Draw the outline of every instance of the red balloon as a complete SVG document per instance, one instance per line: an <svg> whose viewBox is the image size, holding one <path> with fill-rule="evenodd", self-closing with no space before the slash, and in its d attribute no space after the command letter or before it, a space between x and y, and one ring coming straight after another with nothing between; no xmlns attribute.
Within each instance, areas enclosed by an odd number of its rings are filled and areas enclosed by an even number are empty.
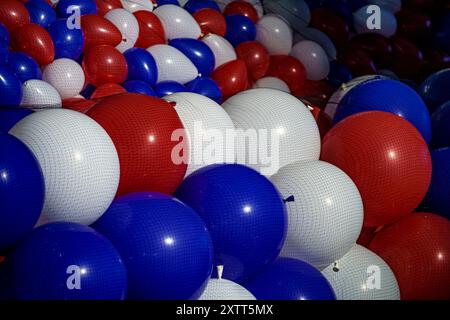
<svg viewBox="0 0 450 320"><path fill-rule="evenodd" d="M127 63L125 57L114 47L107 45L100 45L89 50L84 57L82 65L86 76L87 82L97 87L103 84L110 83L122 83L127 79L128 71Z"/></svg>
<svg viewBox="0 0 450 320"><path fill-rule="evenodd" d="M246 65L244 61L240 59L237 59L224 64L215 70L212 75L211 78L216 81L221 91L224 100L238 93L247 89L248 81L248 75Z"/></svg>
<svg viewBox="0 0 450 320"><path fill-rule="evenodd" d="M19 51L27 54L33 58L40 66L44 66L50 63L54 60L55 54L54 44L50 35L46 29L36 24L30 23L16 28L11 37L11 46L13 51Z"/></svg>
<svg viewBox="0 0 450 320"><path fill-rule="evenodd" d="M51 7L54 7L54 5L51 0L42 0L48 3ZM23 3L27 3L31 1L32 0L18 0Z"/></svg>
<svg viewBox="0 0 450 320"><path fill-rule="evenodd" d="M138 21L139 25L139 35L135 45L137 47L146 49L151 46L158 44L166 44L165 36L165 32L162 25L161 21L159 19L154 13L146 11L138 11L133 13Z"/></svg>
<svg viewBox="0 0 450 320"><path fill-rule="evenodd" d="M371 242L375 236L376 233L379 228L375 227L363 227L360 234L359 238L358 238L356 243L367 248L369 248L369 246Z"/></svg>
<svg viewBox="0 0 450 320"><path fill-rule="evenodd" d="M349 47L343 51L341 55L339 55L339 60L349 68L352 73L354 77L371 74L376 74L376 69L375 64L371 57L369 53L362 49Z"/></svg>
<svg viewBox="0 0 450 320"><path fill-rule="evenodd" d="M436 49L430 48L425 48L423 51L424 58L424 62L421 73L423 80L431 74L440 70L450 68L450 55L444 51Z"/></svg>
<svg viewBox="0 0 450 320"><path fill-rule="evenodd" d="M391 38L393 50L393 64L392 69L395 73L401 77L407 78L416 75L420 70L423 64L423 54L416 44L404 38L395 36Z"/></svg>
<svg viewBox="0 0 450 320"><path fill-rule="evenodd" d="M381 69L389 66L392 60L393 50L391 45L388 39L383 36L379 34L373 33L367 33L358 35L352 38L349 45L351 49L349 50L363 50L367 52L373 60L377 67Z"/></svg>
<svg viewBox="0 0 450 320"><path fill-rule="evenodd" d="M323 32L328 35L338 49L346 46L350 34L349 27L344 18L343 18L337 14L332 10L327 8L316 8L311 13L311 18L310 27L312 27L322 31Z"/></svg>
<svg viewBox="0 0 450 320"><path fill-rule="evenodd" d="M318 126L321 138L322 140L328 132L332 127L333 126L332 119L320 108L310 103L306 100L302 99L302 100L305 104L311 111L315 119Z"/></svg>
<svg viewBox="0 0 450 320"><path fill-rule="evenodd" d="M420 12L415 12L407 10L402 10L396 14L398 27L397 31L397 35L416 41L423 41L428 39L432 34L432 25L431 20L429 16Z"/></svg>
<svg viewBox="0 0 450 320"><path fill-rule="evenodd" d="M321 159L340 168L350 176L360 191L364 206L364 226L377 227L392 223L409 214L421 203L429 187L431 176L431 159L427 145L416 128L407 121L396 115L384 112L376 111L355 114L340 122L330 130L323 141Z"/></svg>
<svg viewBox="0 0 450 320"><path fill-rule="evenodd" d="M267 72L269 68L270 62L270 58L269 54L267 50L264 46L259 43L255 41L249 41L239 44L236 48L236 53L238 58L243 60L246 63L247 69L252 80L252 82L264 77Z"/></svg>
<svg viewBox="0 0 450 320"><path fill-rule="evenodd" d="M275 55L270 57L270 65L266 76L276 77L284 81L288 86L292 94L299 96L301 95L301 90L304 85L306 81L306 71L302 63L297 59L291 56L283 55Z"/></svg>
<svg viewBox="0 0 450 320"><path fill-rule="evenodd" d="M318 81L306 80L304 84L298 92L297 96L304 98L309 101L310 101L319 107L324 108L332 94L335 92L335 89L325 80Z"/></svg>
<svg viewBox="0 0 450 320"><path fill-rule="evenodd" d="M81 16L81 26L84 36L84 52L87 52L89 49L98 45L109 45L114 47L118 45L122 40L122 36L120 30L112 23L108 20L96 14L89 14Z"/></svg>
<svg viewBox="0 0 450 320"><path fill-rule="evenodd" d="M82 98L70 98L62 100L62 108L80 112L82 113L86 113L90 108L96 104L96 102L94 101Z"/></svg>
<svg viewBox="0 0 450 320"><path fill-rule="evenodd" d="M394 273L399 285L401 299L406 300L450 300L450 221L437 215L429 213L415 213L380 231L371 242L369 248L385 260Z"/></svg>
<svg viewBox="0 0 450 320"><path fill-rule="evenodd" d="M99 15L103 16L108 12L111 10L119 8L122 8L122 4L121 4L120 0L95 0Z"/></svg>
<svg viewBox="0 0 450 320"><path fill-rule="evenodd" d="M28 11L24 5L24 4L18 1L14 0L0 0L0 22L7 28L10 33L14 31L17 28L26 24L30 23L30 17Z"/></svg>
<svg viewBox="0 0 450 320"><path fill-rule="evenodd" d="M245 1L241 0L231 2L225 7L224 11L224 15L231 15L238 14L243 15L250 19L254 23L256 24L258 22L259 18L258 14L256 10L253 5Z"/></svg>
<svg viewBox="0 0 450 320"><path fill-rule="evenodd" d="M213 9L206 8L198 11L193 14L194 18L200 26L203 35L207 35L207 34L211 33L219 35L223 37L225 36L227 27L225 18L221 13Z"/></svg>
<svg viewBox="0 0 450 320"><path fill-rule="evenodd" d="M175 130L183 129L183 125L174 108L164 100L140 94L125 93L121 95L104 98L88 111L88 115L100 124L107 132L115 144L119 156L120 166L120 178L118 195L134 192L153 191L171 195L183 180L187 167L186 163L176 164L172 158L172 153L181 142L171 140L172 135Z"/></svg>
<svg viewBox="0 0 450 320"><path fill-rule="evenodd" d="M109 83L99 86L92 94L90 98L94 100L104 98L106 97L115 95L125 93L127 92L125 88L124 89L121 85L114 83Z"/></svg>

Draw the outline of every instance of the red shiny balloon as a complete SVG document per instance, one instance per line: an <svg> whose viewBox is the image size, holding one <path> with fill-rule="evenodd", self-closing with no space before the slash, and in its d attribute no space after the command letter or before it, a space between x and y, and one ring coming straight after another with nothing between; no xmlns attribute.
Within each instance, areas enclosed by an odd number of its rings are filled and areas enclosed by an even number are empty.
<svg viewBox="0 0 450 320"><path fill-rule="evenodd" d="M344 18L343 18L337 14L332 10L327 8L318 8L311 11L311 19L310 26L319 30L323 32L328 35L338 49L346 46L350 34L349 27Z"/></svg>
<svg viewBox="0 0 450 320"><path fill-rule="evenodd" d="M216 81L222 93L222 96L224 100L238 93L247 89L248 81L248 74L245 62L241 59L237 59L224 64L215 70L212 75L211 78Z"/></svg>
<svg viewBox="0 0 450 320"><path fill-rule="evenodd" d="M122 4L121 4L120 0L95 0L99 15L103 16L108 12L111 10L119 8L122 8Z"/></svg>
<svg viewBox="0 0 450 320"><path fill-rule="evenodd" d="M97 87L103 84L110 83L122 83L127 79L128 71L127 63L125 57L114 47L107 45L100 45L89 50L84 57L82 65L85 73L87 82Z"/></svg>
<svg viewBox="0 0 450 320"><path fill-rule="evenodd" d="M376 67L374 62L369 53L364 50L360 48L355 48L349 47L341 53L338 57L339 60L349 68L352 73L354 77L365 75L374 74L376 73Z"/></svg>
<svg viewBox="0 0 450 320"><path fill-rule="evenodd" d="M146 49L151 46L158 44L166 44L165 32L161 22L157 16L151 12L145 11L138 11L133 13L138 21L139 25L139 35L135 45L135 47L144 48Z"/></svg>
<svg viewBox="0 0 450 320"><path fill-rule="evenodd" d="M114 47L118 45L122 40L122 36L120 30L112 23L108 20L96 14L88 14L81 17L81 28L83 32L84 36L84 52L86 52L93 47L100 45L109 45Z"/></svg>
<svg viewBox="0 0 450 320"><path fill-rule="evenodd" d="M369 248L381 257L390 267L394 273L399 285L401 299L406 300L450 300L450 220L431 213L415 213L380 231L371 242Z"/></svg>
<svg viewBox="0 0 450 320"><path fill-rule="evenodd" d="M95 100L119 94L125 93L127 92L125 88L124 89L121 85L114 83L108 83L102 85L95 89L91 96L91 99Z"/></svg>
<svg viewBox="0 0 450 320"><path fill-rule="evenodd" d="M231 2L225 7L224 11L224 15L232 15L236 14L243 15L250 19L253 23L257 23L259 19L258 13L253 5L245 1L241 0L238 0Z"/></svg>
<svg viewBox="0 0 450 320"><path fill-rule="evenodd" d="M393 62L392 69L398 76L407 78L416 75L420 70L423 65L423 54L417 45L407 39L396 36L391 38L391 42L393 49Z"/></svg>
<svg viewBox="0 0 450 320"><path fill-rule="evenodd" d="M349 45L352 50L363 50L367 52L373 60L376 66L381 69L389 66L392 60L393 52L392 46L387 38L379 34L373 33L367 33L358 35L352 38Z"/></svg>
<svg viewBox="0 0 450 320"><path fill-rule="evenodd" d="M336 90L325 80L318 81L306 80L304 84L298 92L297 96L305 99L313 103L318 107L325 108L328 101L331 96Z"/></svg>
<svg viewBox="0 0 450 320"><path fill-rule="evenodd" d="M406 10L401 10L403 11L398 12L396 16L398 26L397 31L397 35L416 41L423 41L429 39L430 36L432 36L432 25L431 20L429 16L423 13Z"/></svg>
<svg viewBox="0 0 450 320"><path fill-rule="evenodd" d="M225 36L227 27L225 18L221 13L213 9L206 8L198 11L193 14L194 18L200 26L203 35L207 35L207 34L211 33L219 35L223 37Z"/></svg>
<svg viewBox="0 0 450 320"><path fill-rule="evenodd" d="M96 102L92 100L81 98L69 98L62 100L62 108L80 112L82 113L86 113L90 108L96 104Z"/></svg>
<svg viewBox="0 0 450 320"><path fill-rule="evenodd" d="M376 232L379 228L375 227L363 227L360 234L359 238L358 238L356 243L364 247L369 248L369 246L371 242L375 236Z"/></svg>
<svg viewBox="0 0 450 320"><path fill-rule="evenodd" d="M255 41L249 41L239 44L236 48L236 53L238 58L243 60L246 63L247 69L252 80L252 82L264 77L267 72L269 68L270 62L270 56L266 48L261 44Z"/></svg>
<svg viewBox="0 0 450 320"><path fill-rule="evenodd" d="M183 180L187 167L185 163L175 164L172 153L181 142L171 140L172 135L175 130L183 129L183 125L174 108L164 100L140 94L127 93L120 95L104 98L88 111L88 115L101 125L107 132L115 144L119 156L120 166L120 178L118 195L134 192L153 191L171 195Z"/></svg>
<svg viewBox="0 0 450 320"><path fill-rule="evenodd" d="M28 11L24 5L24 4L16 0L0 0L0 23L4 24L10 33L14 31L17 28L26 24L30 23L30 17Z"/></svg>
<svg viewBox="0 0 450 320"><path fill-rule="evenodd" d="M27 54L33 58L40 66L44 66L50 63L54 60L55 54L54 44L50 35L46 29L37 24L29 23L15 29L11 36L11 46L13 51L19 51Z"/></svg>
<svg viewBox="0 0 450 320"><path fill-rule="evenodd" d="M364 205L364 226L377 227L392 223L409 214L421 203L429 187L431 176L431 159L427 145L416 128L407 121L396 115L378 111L358 113L340 122L332 128L323 140L321 159L334 165L346 172L356 185L361 195Z"/></svg>
<svg viewBox="0 0 450 320"><path fill-rule="evenodd" d="M302 63L297 59L291 56L283 55L274 55L270 57L270 64L269 69L266 75L272 77L276 77L284 81L288 86L292 94L299 96L301 95L301 90L304 85L306 81L306 71Z"/></svg>

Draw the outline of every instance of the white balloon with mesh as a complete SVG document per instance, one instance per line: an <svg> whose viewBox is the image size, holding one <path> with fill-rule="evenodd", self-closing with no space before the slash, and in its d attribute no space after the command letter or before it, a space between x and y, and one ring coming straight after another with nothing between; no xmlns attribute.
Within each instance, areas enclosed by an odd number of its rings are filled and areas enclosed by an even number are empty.
<svg viewBox="0 0 450 320"><path fill-rule="evenodd" d="M305 68L308 80L317 81L325 79L328 75L330 71L330 65L327 53L325 51L320 45L315 42L308 40L303 40L294 45L290 54L301 62Z"/></svg>
<svg viewBox="0 0 450 320"><path fill-rule="evenodd" d="M278 169L290 163L302 160L318 160L320 155L321 143L318 127L310 110L297 98L285 92L273 89L259 88L242 92L228 99L223 106L235 125L236 131L237 162L251 167L268 177L276 173Z"/></svg>
<svg viewBox="0 0 450 320"><path fill-rule="evenodd" d="M139 33L139 26L138 22L136 18L133 14L126 10L121 8L117 8L119 9L114 9L105 14L105 18L114 24L120 31L122 36L122 40L120 44L115 47L122 53L129 49L133 47L137 40Z"/></svg>
<svg viewBox="0 0 450 320"><path fill-rule="evenodd" d="M274 77L266 77L258 79L255 83L254 82L253 88L269 88L283 91L290 94L290 90L287 84L282 80L278 78Z"/></svg>
<svg viewBox="0 0 450 320"><path fill-rule="evenodd" d="M227 163L234 163L236 158L234 145L235 137L234 124L224 109L214 101L204 96L194 93L183 92L170 95L163 98L168 101L176 103L175 109L181 120L186 131L189 146L187 154L188 166L186 176L210 164Z"/></svg>
<svg viewBox="0 0 450 320"><path fill-rule="evenodd" d="M44 81L40 80L33 80L35 79L24 82L22 86L22 90L23 94L21 102L21 106L26 108L41 110L48 108L58 108L62 106L62 101L60 96L57 90L50 84Z"/></svg>
<svg viewBox="0 0 450 320"><path fill-rule="evenodd" d="M237 59L237 56L235 50L228 40L218 35L214 34L209 34L201 39L213 52L215 59L215 69L226 63Z"/></svg>
<svg viewBox="0 0 450 320"><path fill-rule="evenodd" d="M199 25L197 22L189 12L178 6L170 4L157 7L153 12L160 20L163 26L167 39L171 40L178 38L189 38L198 39L201 34L201 30Z"/></svg>
<svg viewBox="0 0 450 320"><path fill-rule="evenodd" d="M157 82L168 81L175 81L184 84L195 79L198 75L198 71L194 64L180 51L177 49L168 45L155 45L146 49L153 57L155 59L158 71L158 77Z"/></svg>
<svg viewBox="0 0 450 320"><path fill-rule="evenodd" d="M45 183L45 197L44 208L38 224L56 221L62 221L78 223L88 225L96 221L107 209L115 197L119 181L120 171L118 154L112 141L104 129L92 119L85 115L75 111L63 109L52 109L34 113L18 122L9 132L26 144L36 157L42 169Z"/></svg>
<svg viewBox="0 0 450 320"><path fill-rule="evenodd" d="M332 286L338 300L400 300L400 293L397 281L393 272L384 260L373 252L359 245L355 244L350 251L341 258L327 267L322 272Z"/></svg>
<svg viewBox="0 0 450 320"><path fill-rule="evenodd" d="M149 12L153 11L153 6L154 8L153 2L150 0L120 0L122 7L126 10L132 13L138 11L149 11Z"/></svg>
<svg viewBox="0 0 450 320"><path fill-rule="evenodd" d="M307 262L321 270L350 250L357 240L361 231L363 222L363 203L359 191L351 179L340 169L328 163L321 161L301 161L284 166L276 175L272 176L271 180L280 192L285 200L288 213L288 230L285 242L280 255L301 260Z"/></svg>
<svg viewBox="0 0 450 320"><path fill-rule="evenodd" d="M256 27L257 33L256 37L256 41L260 42L268 51L270 55L287 55L291 52L293 43L293 32L286 20L281 17L273 14L269 14L264 16L257 22Z"/></svg>
<svg viewBox="0 0 450 320"><path fill-rule="evenodd" d="M84 72L82 68L76 61L69 59L65 58L61 58L54 61L46 66L43 72L43 80L51 84L57 90L60 95L62 99L70 98L74 97L79 94L82 90L84 86L85 82L85 76Z"/></svg>
<svg viewBox="0 0 450 320"><path fill-rule="evenodd" d="M232 281L224 279L210 279L207 284L206 288L198 300L257 300L255 296L250 292L246 289L240 285Z"/></svg>

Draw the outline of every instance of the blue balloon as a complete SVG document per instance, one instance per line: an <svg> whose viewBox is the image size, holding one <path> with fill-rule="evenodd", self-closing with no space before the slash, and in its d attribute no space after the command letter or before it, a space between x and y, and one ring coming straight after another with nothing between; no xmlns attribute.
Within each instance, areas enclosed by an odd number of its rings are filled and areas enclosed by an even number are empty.
<svg viewBox="0 0 450 320"><path fill-rule="evenodd" d="M49 27L56 19L57 17L55 10L45 1L28 1L25 5L29 13L31 22L39 25L45 28Z"/></svg>
<svg viewBox="0 0 450 320"><path fill-rule="evenodd" d="M432 162L432 178L429 190L422 204L422 206L426 212L430 212L438 214L450 219L450 148L444 148L433 151L431 154Z"/></svg>
<svg viewBox="0 0 450 320"><path fill-rule="evenodd" d="M336 61L332 61L330 64L330 71L327 79L330 84L336 88L340 86L344 83L346 83L353 79L352 74L348 67Z"/></svg>
<svg viewBox="0 0 450 320"><path fill-rule="evenodd" d="M73 223L57 222L43 225L33 230L6 259L12 290L16 299L23 300L121 300L125 297L127 286L127 275L121 257L110 241L90 227Z"/></svg>
<svg viewBox="0 0 450 320"><path fill-rule="evenodd" d="M0 250L4 250L14 244L32 230L40 215L43 207L45 188L43 175L39 164L33 154L24 143L12 135L5 133L0 133Z"/></svg>
<svg viewBox="0 0 450 320"><path fill-rule="evenodd" d="M330 284L320 271L305 262L299 260L288 258L278 258L275 262L260 273L251 278L244 286L259 300L336 300L335 294Z"/></svg>
<svg viewBox="0 0 450 320"><path fill-rule="evenodd" d="M31 57L26 54L19 52L14 52L9 54L7 61L9 67L19 79L23 83L29 80L33 79L42 80L42 73L40 68L36 61Z"/></svg>
<svg viewBox="0 0 450 320"><path fill-rule="evenodd" d="M5 26L0 21L0 41L4 41L8 46L9 44L10 38L9 33Z"/></svg>
<svg viewBox="0 0 450 320"><path fill-rule="evenodd" d="M66 19L58 19L52 23L48 30L52 38L55 48L55 59L64 58L68 58L74 60L76 60L82 53L84 45L84 38L83 31L77 28L71 29L68 28Z"/></svg>
<svg viewBox="0 0 450 320"><path fill-rule="evenodd" d="M63 18L67 18L72 15L74 14L74 12L70 10L68 10L70 6L75 6L75 8L79 8L80 10L81 15L89 14L93 14L97 13L97 7L95 1L96 0L60 0L57 5L56 8L57 11L59 16Z"/></svg>
<svg viewBox="0 0 450 320"><path fill-rule="evenodd" d="M440 16L433 20L434 26L434 41L436 46L440 48L450 54L450 9L446 9Z"/></svg>
<svg viewBox="0 0 450 320"><path fill-rule="evenodd" d="M158 0L156 1L158 6L166 5L168 4L180 6L179 2L177 1L179 0Z"/></svg>
<svg viewBox="0 0 450 320"><path fill-rule="evenodd" d="M79 93L86 99L90 99L90 98L96 89L96 87L90 84L85 85L87 86Z"/></svg>
<svg viewBox="0 0 450 320"><path fill-rule="evenodd" d="M256 171L243 165L231 164L227 165L213 165L200 169L187 177L176 192L175 196L193 208L204 220L212 236L215 253L215 265L224 265L223 277L237 282L241 282L260 270L275 259L278 255L284 242L287 229L287 218L286 209L280 194L270 181Z"/></svg>
<svg viewBox="0 0 450 320"><path fill-rule="evenodd" d="M145 94L150 96L157 97L157 95L151 86L146 82L139 80L129 80L122 84L122 86L128 91L126 92Z"/></svg>
<svg viewBox="0 0 450 320"><path fill-rule="evenodd" d="M250 19L242 15L236 14L234 15L228 15L225 17L227 26L225 37L234 47L238 46L240 43L248 41L254 41L256 37L256 28L254 24Z"/></svg>
<svg viewBox="0 0 450 320"><path fill-rule="evenodd" d="M8 45L5 41L1 40L0 41L0 63L4 63L7 59L9 55Z"/></svg>
<svg viewBox="0 0 450 320"><path fill-rule="evenodd" d="M19 106L22 99L23 92L22 91L22 85L19 79L8 67L4 65L0 65L0 106L12 107Z"/></svg>
<svg viewBox="0 0 450 320"><path fill-rule="evenodd" d="M450 100L444 104L433 113L431 117L432 129L432 139L430 145L430 149L437 149L446 147L450 147Z"/></svg>
<svg viewBox="0 0 450 320"><path fill-rule="evenodd" d="M0 133L7 133L18 122L30 114L34 112L33 111L27 108L0 108Z"/></svg>
<svg viewBox="0 0 450 320"><path fill-rule="evenodd" d="M128 272L129 285L127 299L152 300L175 300L197 299L203 291L212 271L213 250L210 236L203 222L194 210L172 197L157 193L134 193L117 198L103 216L94 224L94 228L111 240L121 255Z"/></svg>
<svg viewBox="0 0 450 320"><path fill-rule="evenodd" d="M169 41L169 45L181 51L185 56L191 60L193 64L197 67L199 73L205 76L210 76L214 70L215 64L215 57L213 51L205 43L201 41L196 39L184 38L180 38Z"/></svg>
<svg viewBox="0 0 450 320"><path fill-rule="evenodd" d="M162 81L154 86L155 91L157 96L161 98L162 97L175 93L180 92L185 92L187 91L186 87L179 83L174 81Z"/></svg>
<svg viewBox="0 0 450 320"><path fill-rule="evenodd" d="M158 72L156 62L152 55L146 50L141 48L132 48L124 51L124 56L127 62L128 66L128 80L139 80L144 81L151 85L155 85L158 77Z"/></svg>
<svg viewBox="0 0 450 320"><path fill-rule="evenodd" d="M190 13L191 14L192 14L202 9L208 8L213 9L219 12L221 12L220 8L216 2L212 0L190 0L184 5L184 9Z"/></svg>
<svg viewBox="0 0 450 320"><path fill-rule="evenodd" d="M185 84L186 88L190 91L194 93L200 94L209 98L220 104L222 103L222 94L220 89L217 83L213 79L206 77L197 77L197 78Z"/></svg>
<svg viewBox="0 0 450 320"><path fill-rule="evenodd" d="M335 124L344 119L354 114L367 111L383 111L392 113L400 116L414 125L422 135L425 141L429 143L431 139L431 124L429 112L425 104L421 98L413 89L399 81L388 79L377 79L362 83L348 92L340 102L337 108L333 121Z"/></svg>
<svg viewBox="0 0 450 320"><path fill-rule="evenodd" d="M450 100L450 92L449 88L450 78L450 68L448 69L441 70L429 76L420 86L419 93L431 111L433 111L440 106L446 102Z"/></svg>

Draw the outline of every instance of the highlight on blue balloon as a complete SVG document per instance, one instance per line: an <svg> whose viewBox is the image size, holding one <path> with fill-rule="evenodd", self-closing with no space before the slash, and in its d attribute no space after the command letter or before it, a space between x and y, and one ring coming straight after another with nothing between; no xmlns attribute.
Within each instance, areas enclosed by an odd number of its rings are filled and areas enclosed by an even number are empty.
<svg viewBox="0 0 450 320"><path fill-rule="evenodd" d="M64 58L75 60L81 55L83 50L84 44L84 39L83 30L76 28L70 29L67 24L67 19L59 19L54 21L48 29L53 41L55 49L55 59Z"/></svg>
<svg viewBox="0 0 450 320"><path fill-rule="evenodd" d="M55 10L45 1L30 1L25 4L25 8L26 7L29 13L31 22L39 25L47 29L57 18Z"/></svg>
<svg viewBox="0 0 450 320"><path fill-rule="evenodd" d="M184 6L185 10L192 14L202 9L207 9L205 8L213 9L219 12L221 12L220 8L217 3L213 0L189 0Z"/></svg>
<svg viewBox="0 0 450 320"><path fill-rule="evenodd" d="M220 89L216 81L210 78L202 76L195 79L185 84L185 87L190 91L207 97L213 100L219 104L223 103L222 102L222 94Z"/></svg>
<svg viewBox="0 0 450 320"><path fill-rule="evenodd" d="M42 73L40 68L36 61L31 57L25 53L17 52L13 52L9 54L7 59L7 63L9 67L19 79L23 83L29 80L33 79L42 80Z"/></svg>
<svg viewBox="0 0 450 320"><path fill-rule="evenodd" d="M6 133L10 131L15 125L18 122L24 118L32 113L33 113L33 111L27 108L0 108L0 133Z"/></svg>
<svg viewBox="0 0 450 320"><path fill-rule="evenodd" d="M431 111L433 111L440 106L446 102L450 100L450 92L449 88L450 78L450 68L444 69L430 75L420 86L419 93Z"/></svg>
<svg viewBox="0 0 450 320"><path fill-rule="evenodd" d="M157 97L156 93L150 85L146 82L139 80L129 80L122 84L122 86L128 91L126 92L134 93L138 93L147 95Z"/></svg>
<svg viewBox="0 0 450 320"><path fill-rule="evenodd" d="M156 62L152 55L146 50L141 48L130 48L124 52L124 56L127 62L128 68L128 80L139 80L147 82L150 85L155 85L158 77L158 72Z"/></svg>
<svg viewBox="0 0 450 320"><path fill-rule="evenodd" d="M60 0L56 6L56 9L58 13L59 17L67 18L75 13L74 7L83 15L88 14L93 14L97 13L97 8L95 0Z"/></svg>
<svg viewBox="0 0 450 320"><path fill-rule="evenodd" d="M225 37L234 47L238 46L241 42L251 41L255 40L256 36L256 28L254 24L250 19L242 15L236 14L234 15L228 15L225 17L227 26Z"/></svg>
<svg viewBox="0 0 450 320"><path fill-rule="evenodd" d="M215 63L215 57L213 52L208 45L201 41L196 39L186 38L177 38L179 39L174 39L169 42L169 45L181 51L196 67L201 75L208 76L214 71Z"/></svg>
<svg viewBox="0 0 450 320"><path fill-rule="evenodd" d="M14 73L14 72L5 65L0 65L0 106L12 107L20 105L22 98L23 93L22 90L22 84L18 77Z"/></svg>
<svg viewBox="0 0 450 320"><path fill-rule="evenodd" d="M160 82L154 86L154 92L155 90L157 96L159 97L163 97L167 95L173 94L179 92L184 92L188 91L186 87L179 83L175 81L164 81Z"/></svg>

